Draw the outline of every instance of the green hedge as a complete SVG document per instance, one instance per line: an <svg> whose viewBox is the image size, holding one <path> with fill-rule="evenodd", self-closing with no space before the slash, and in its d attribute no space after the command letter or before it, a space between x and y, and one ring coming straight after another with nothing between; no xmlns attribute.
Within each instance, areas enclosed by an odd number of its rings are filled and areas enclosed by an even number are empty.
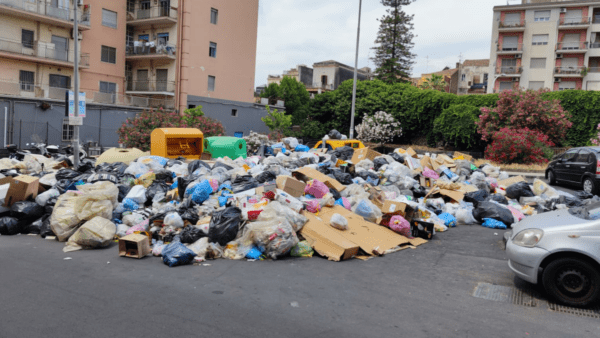
<svg viewBox="0 0 600 338"><path fill-rule="evenodd" d="M568 132L564 144L566 146L578 146L591 145L590 139L597 135L597 126L600 122L600 92L577 90L565 90L567 91L550 92L545 94L547 99L556 99L560 101L563 108L572 114L570 121L574 123L572 127Z"/></svg>
<svg viewBox="0 0 600 338"><path fill-rule="evenodd" d="M442 112L434 121L434 132L436 135L436 140L444 140L448 142L452 145L457 148L471 149L477 146L481 137L477 132L477 128L476 123L480 114L480 109L474 106L466 104L453 104Z"/></svg>

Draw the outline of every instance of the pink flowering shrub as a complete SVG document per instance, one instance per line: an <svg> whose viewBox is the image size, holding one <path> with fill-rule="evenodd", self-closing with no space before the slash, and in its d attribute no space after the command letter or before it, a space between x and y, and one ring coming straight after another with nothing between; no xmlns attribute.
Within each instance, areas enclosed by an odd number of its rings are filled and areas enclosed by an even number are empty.
<svg viewBox="0 0 600 338"><path fill-rule="evenodd" d="M138 114L135 118L129 118L117 131L119 138L119 142L129 148L134 147L144 151L150 150L151 144L151 134L154 129L159 128L196 128L202 131L205 137L218 136L224 136L225 130L220 122L204 116L195 116L184 121L182 116L175 112L166 112L161 108L157 110L151 109Z"/></svg>
<svg viewBox="0 0 600 338"><path fill-rule="evenodd" d="M485 154L486 159L499 163L541 164L548 162L548 158L552 153L548 154L549 147L555 146L547 136L537 131L531 130L527 128L517 129L503 128L492 135L493 142L487 148Z"/></svg>

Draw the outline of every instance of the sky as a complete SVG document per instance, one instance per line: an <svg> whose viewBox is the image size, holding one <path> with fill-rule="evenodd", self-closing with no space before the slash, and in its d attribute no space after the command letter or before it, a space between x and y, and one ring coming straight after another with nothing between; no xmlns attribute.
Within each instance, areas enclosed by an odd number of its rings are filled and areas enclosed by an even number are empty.
<svg viewBox="0 0 600 338"><path fill-rule="evenodd" d="M257 48L257 65L255 79L255 86L266 84L268 75L279 75L299 64L304 64L310 66L314 63L329 60L335 60L353 67L355 58L359 0L260 0ZM490 55L493 7L499 5L506 5L507 0L417 0L404 9L409 14L414 14L414 46L413 51L416 55L412 73L415 78L424 73L438 71L447 66L454 68L461 54L463 59L488 59ZM385 9L379 0L363 0L358 68L367 67L375 68L371 59L379 26L378 19L385 15ZM510 0L513 4L521 1Z"/></svg>

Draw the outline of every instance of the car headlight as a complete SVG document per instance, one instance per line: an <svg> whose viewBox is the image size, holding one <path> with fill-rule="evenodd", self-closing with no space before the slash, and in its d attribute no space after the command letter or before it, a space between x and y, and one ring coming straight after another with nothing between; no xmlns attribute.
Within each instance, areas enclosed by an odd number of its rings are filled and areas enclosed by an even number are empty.
<svg viewBox="0 0 600 338"><path fill-rule="evenodd" d="M533 247L542 239L544 232L540 229L528 229L520 232L513 238L512 242L516 245L524 247Z"/></svg>

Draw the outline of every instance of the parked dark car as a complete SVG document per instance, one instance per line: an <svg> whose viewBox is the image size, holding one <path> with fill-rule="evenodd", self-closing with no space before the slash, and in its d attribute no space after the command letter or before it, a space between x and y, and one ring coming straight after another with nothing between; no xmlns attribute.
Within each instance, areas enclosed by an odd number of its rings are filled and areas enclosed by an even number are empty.
<svg viewBox="0 0 600 338"><path fill-rule="evenodd" d="M556 157L548 164L545 175L551 185L559 183L565 183L580 186L585 191L592 194L598 194L600 186L600 147L582 147L570 149L563 154Z"/></svg>

